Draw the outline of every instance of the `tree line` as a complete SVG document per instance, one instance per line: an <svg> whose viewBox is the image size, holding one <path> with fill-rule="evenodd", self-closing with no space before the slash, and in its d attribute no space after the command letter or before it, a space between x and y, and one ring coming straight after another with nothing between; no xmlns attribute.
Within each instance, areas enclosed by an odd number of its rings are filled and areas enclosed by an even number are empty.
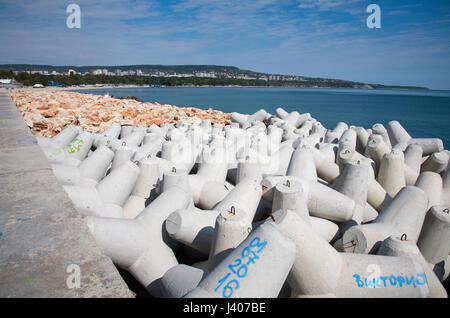
<svg viewBox="0 0 450 318"><path fill-rule="evenodd" d="M37 73L31 74L25 72L21 72L16 75L11 71L0 71L0 78L11 78L26 86L32 86L36 84L41 84L45 86L49 86L49 82L61 83L67 86L82 85L111 84L114 85L150 85L173 86L227 86L231 85L240 86L252 86L256 87L273 86L284 87L282 86L295 87L319 87L348 88L367 87L367 84L341 80L332 80L320 78L310 78L304 81L275 81L253 80L237 79L221 77L217 78L187 77L163 77L141 76L134 75L120 76L96 75L90 74L82 75L78 74L72 75L45 75ZM378 88L405 88L422 89L417 87L409 87L374 85L369 87Z"/></svg>

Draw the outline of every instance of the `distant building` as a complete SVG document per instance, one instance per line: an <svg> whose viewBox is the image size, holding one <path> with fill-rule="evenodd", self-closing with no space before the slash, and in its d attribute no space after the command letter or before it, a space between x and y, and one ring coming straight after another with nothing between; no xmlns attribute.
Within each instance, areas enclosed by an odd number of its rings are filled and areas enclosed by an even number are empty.
<svg viewBox="0 0 450 318"><path fill-rule="evenodd" d="M67 75L70 75L68 76L72 75L76 75L77 73L75 70L71 69L69 69L67 73Z"/></svg>
<svg viewBox="0 0 450 318"><path fill-rule="evenodd" d="M217 76L213 73L199 72L195 73L195 76L205 78L214 78Z"/></svg>
<svg viewBox="0 0 450 318"><path fill-rule="evenodd" d="M22 87L23 85L15 80L13 79L0 79L0 87L7 88Z"/></svg>
<svg viewBox="0 0 450 318"><path fill-rule="evenodd" d="M240 75L236 77L236 78L240 79L250 80L254 80L258 79L256 77L252 77L245 75Z"/></svg>
<svg viewBox="0 0 450 318"><path fill-rule="evenodd" d="M94 75L101 75L102 74L102 70L100 69L95 69L97 70L93 70L92 73Z"/></svg>

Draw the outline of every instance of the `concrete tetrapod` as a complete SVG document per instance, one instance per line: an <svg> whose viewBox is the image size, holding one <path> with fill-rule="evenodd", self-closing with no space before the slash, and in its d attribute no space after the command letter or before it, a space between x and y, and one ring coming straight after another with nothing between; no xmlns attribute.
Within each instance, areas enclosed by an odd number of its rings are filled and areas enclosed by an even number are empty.
<svg viewBox="0 0 450 318"><path fill-rule="evenodd" d="M120 139L123 139L130 135L133 131L133 126L127 125L125 125L121 127L120 135Z"/></svg>
<svg viewBox="0 0 450 318"><path fill-rule="evenodd" d="M159 294L164 298L181 298L198 286L199 282L206 276L206 272L200 269L190 266L183 264L179 264L169 269L164 275L161 279L161 285L160 283L161 290Z"/></svg>
<svg viewBox="0 0 450 318"><path fill-rule="evenodd" d="M375 253L383 240L392 235L402 236L404 233L409 241L417 242L426 213L428 204L428 197L424 191L414 186L405 186L397 195L379 214L377 218L371 223L351 227L343 234L343 244L344 250L348 253Z"/></svg>
<svg viewBox="0 0 450 318"><path fill-rule="evenodd" d="M328 159L322 150L322 148L320 151L315 148L311 148L313 155L317 173L318 177L324 180L329 183L333 183L339 176L339 166L335 163L334 150L332 158L328 157Z"/></svg>
<svg viewBox="0 0 450 318"><path fill-rule="evenodd" d="M388 148L388 152L390 152L392 148L391 142L387 130L382 124L378 123L372 126L372 133L378 135L382 136L384 142Z"/></svg>
<svg viewBox="0 0 450 318"><path fill-rule="evenodd" d="M126 146L125 144L122 146L118 147L115 151L115 155L111 166L111 170L112 170L118 167L125 162L130 161L134 155L136 151L135 147Z"/></svg>
<svg viewBox="0 0 450 318"><path fill-rule="evenodd" d="M196 158L199 152L200 151L187 140L182 141L167 141L163 143L161 153L161 158L164 159L169 160L177 170L181 170L185 171L190 172L195 163Z"/></svg>
<svg viewBox="0 0 450 318"><path fill-rule="evenodd" d="M219 213L218 211L205 211L197 209L190 209L188 210L177 210L169 215L165 223L165 228L170 237L200 252L205 256L208 257L211 246L211 242L214 234L214 224Z"/></svg>
<svg viewBox="0 0 450 318"><path fill-rule="evenodd" d="M356 154L356 145L357 135L355 130L353 129L347 129L342 135L338 142L338 149L336 155L336 162L339 166L341 165L340 160L340 153L344 151L348 151L352 152Z"/></svg>
<svg viewBox="0 0 450 318"><path fill-rule="evenodd" d="M329 161L334 163L336 160L336 154L339 148L339 146L335 144L327 143L321 143L318 148L321 153L325 155L325 156L328 160ZM316 162L316 158L314 154L313 155ZM316 163L316 170L317 168L317 161Z"/></svg>
<svg viewBox="0 0 450 318"><path fill-rule="evenodd" d="M162 135L154 134L147 134L144 139L144 140L143 144L139 147L136 148L136 151L133 157L133 160L140 160L146 157L150 156L154 157L162 150L162 146L165 141L165 139Z"/></svg>
<svg viewBox="0 0 450 318"><path fill-rule="evenodd" d="M391 121L386 125L386 129L390 139L392 145L394 146L401 143L408 144L408 143L412 138L399 122L394 120L395 121Z"/></svg>
<svg viewBox="0 0 450 318"><path fill-rule="evenodd" d="M230 211L223 211L217 216L213 230L213 238L210 247L208 262L208 267L209 271L213 270L217 264L221 262L231 251L244 241L252 230L252 225L249 221L245 212L241 210L231 207Z"/></svg>
<svg viewBox="0 0 450 318"><path fill-rule="evenodd" d="M406 145L416 144L422 148L424 157L435 152L439 152L444 150L442 140L437 138L411 138L411 137L398 121L392 121L387 124L386 129L393 144L398 144L402 143Z"/></svg>
<svg viewBox="0 0 450 318"><path fill-rule="evenodd" d="M450 205L450 168L447 168L447 170L443 177L443 187L441 195L441 204L444 205Z"/></svg>
<svg viewBox="0 0 450 318"><path fill-rule="evenodd" d="M137 147L141 144L146 134L146 131L142 129L137 129L139 130L134 130L131 134L127 136L123 139L108 139L107 138L106 143L103 144L114 150L116 150L120 147L122 146Z"/></svg>
<svg viewBox="0 0 450 318"><path fill-rule="evenodd" d="M297 250L296 246L292 239L284 234L280 230L276 224L269 222L261 225L255 230L236 248L224 259L203 279L197 287L185 296L187 298L203 298L207 297L226 298L276 298L280 291L293 264Z"/></svg>
<svg viewBox="0 0 450 318"><path fill-rule="evenodd" d="M131 162L126 162L112 172L102 180L94 187L72 186L68 185L63 187L74 204L75 208L83 215L90 215L108 217L123 218L123 206L131 193L139 176L140 170L138 166Z"/></svg>
<svg viewBox="0 0 450 318"><path fill-rule="evenodd" d="M163 226L166 219L175 210L187 208L191 201L191 195L175 185L165 191L134 219L123 219L92 217L87 217L87 223L90 230L97 242L114 263L130 272L153 296L160 297L161 287L160 289L161 278L168 270L179 264L172 250L167 244L168 236Z"/></svg>
<svg viewBox="0 0 450 318"><path fill-rule="evenodd" d="M249 224L245 228L245 232L251 225L252 221L255 217L255 214L260 201L262 188L256 181L249 179L245 179L226 195L224 199L217 204L212 211L191 210L176 211L169 216L166 225L166 229L171 237L199 251L204 255L208 256L214 240L215 223L217 224L216 218L220 217L221 213L225 214L229 211L238 211L239 216L234 219L243 219L245 224Z"/></svg>
<svg viewBox="0 0 450 318"><path fill-rule="evenodd" d="M328 242L334 237L335 237L338 231L338 226L334 223L323 218L313 217L309 215L306 198L304 192L302 183L301 183L294 179L292 180L287 179L285 182L281 182L276 185L274 195L272 207L272 213L282 209L285 210L293 210L309 224L310 224L315 231Z"/></svg>
<svg viewBox="0 0 450 318"><path fill-rule="evenodd" d="M325 185L316 181L307 182L300 177L292 176L271 176L265 178L262 182L262 186L264 190L263 195L264 199L269 202L273 202L274 189L278 183L288 181L292 183L297 182L301 183L306 200L309 213L312 216L338 222L345 222L351 220L355 207L355 203L352 199Z"/></svg>
<svg viewBox="0 0 450 318"><path fill-rule="evenodd" d="M427 262L423 256L420 252L416 244L408 240L402 240L401 238L394 236L389 236L381 245L377 253L378 255L406 257L413 259L419 262L423 267L427 282L429 290L429 298L448 298L447 293L441 283L441 282L429 266Z"/></svg>
<svg viewBox="0 0 450 318"><path fill-rule="evenodd" d="M355 209L351 220L355 223L360 224L364 219L364 215L365 207L367 199L368 179L368 174L369 166L362 164L358 164L348 163L345 168L341 175L333 185L334 189L350 198L354 200L355 204Z"/></svg>
<svg viewBox="0 0 450 318"><path fill-rule="evenodd" d="M285 119L289 114L287 111L280 107L279 107L275 110L275 114L281 119Z"/></svg>
<svg viewBox="0 0 450 318"><path fill-rule="evenodd" d="M113 140L118 138L121 132L121 125L117 123L113 123L101 134L99 134L95 135L94 142L93 144L96 148L101 146L101 145L105 146L107 144L107 140Z"/></svg>
<svg viewBox="0 0 450 318"><path fill-rule="evenodd" d="M183 189L188 193L192 193L190 185L188 179L188 175L186 171L182 170L177 170L176 168L172 167L171 171L167 171L163 172L163 177L158 188L158 194L160 194L169 189L173 186L177 186Z"/></svg>
<svg viewBox="0 0 450 318"><path fill-rule="evenodd" d="M334 150L331 150L333 156L327 156L323 150L323 149L319 150L313 147L309 148L312 152L314 159L317 175L322 179L329 183L334 182L339 176L340 172L339 167L335 162L335 157ZM331 145L333 144L328 144Z"/></svg>
<svg viewBox="0 0 450 318"><path fill-rule="evenodd" d="M284 182L278 183L275 188L272 207L272 213L281 209L287 209L292 210L299 214L308 224L312 224L311 223L310 217L302 185L303 184L292 179L292 181L288 179Z"/></svg>
<svg viewBox="0 0 450 318"><path fill-rule="evenodd" d="M303 183L303 187L307 200L308 208L310 215L323 218L334 221L339 221L341 222L350 220L353 215L355 204L353 200L329 187L321 183L317 182L317 177L315 165L312 153L308 148L297 148L294 152L286 175L298 178L299 181Z"/></svg>
<svg viewBox="0 0 450 318"><path fill-rule="evenodd" d="M382 159L380 164L380 168L377 176L377 180L383 187L390 196L393 197L406 185L404 167L404 153L398 150L394 149L389 153L385 154Z"/></svg>
<svg viewBox="0 0 450 318"><path fill-rule="evenodd" d="M390 151L389 147L386 144L383 139L381 135L372 134L369 138L367 145L367 148L366 148L371 159L375 162L376 172L377 175L381 164L381 162L385 154L389 153Z"/></svg>
<svg viewBox="0 0 450 318"><path fill-rule="evenodd" d="M416 144L420 146L422 148L424 157L425 156L433 154L431 153L440 152L444 150L444 149L442 140L437 138L414 138L409 141L409 144Z"/></svg>
<svg viewBox="0 0 450 318"><path fill-rule="evenodd" d="M427 172L422 172L416 182L415 186L423 190L427 194L429 201L427 211L431 207L436 205L440 205L441 200L441 196L443 185L440 175L434 172L426 171Z"/></svg>
<svg viewBox="0 0 450 318"><path fill-rule="evenodd" d="M445 210L450 202L450 179L448 171L448 154L439 139L413 139L398 122L374 125L372 129L350 126L341 122L332 130L328 130L308 114L279 110L278 117L261 110L252 115L237 115L237 121L231 125L213 124L208 120L190 125L184 123L153 125L149 128L112 125L102 134L85 133L78 127L68 128L55 138L37 140L42 148L59 149L61 153L52 154L53 168L59 182L64 184L79 211L85 215L104 216L87 218L95 237L119 266L128 270L155 296L174 297L190 296L275 297L280 295L298 297L320 296L339 297L422 297L428 294L426 280L430 283L430 298L441 294L430 274L432 269L441 281L446 278L450 267L448 251L448 222L432 213L433 208ZM250 236L267 227L276 226L300 246L287 282L281 273L289 267L283 258L279 262L284 239L280 239L271 259L262 262L261 254L244 243ZM353 253L375 253L386 237L404 235L414 244L436 256L424 255L428 265L410 255L370 255ZM342 249L350 253L339 253L330 246L339 235L337 223L341 225ZM175 254L196 262L191 267L177 264ZM384 272L368 276L367 272L375 269L378 264ZM252 268L257 270L257 276L264 286L255 278L248 280ZM280 211L288 211L289 217L278 222ZM216 273L207 285L206 272ZM114 156L112 168L105 178L105 172ZM66 160L67 150L73 151L72 158ZM75 136L84 143L74 143ZM438 162L439 156L447 158ZM379 248L381 254L389 253Z"/></svg>
<svg viewBox="0 0 450 318"><path fill-rule="evenodd" d="M349 221L353 216L355 206L355 202L350 198L323 184L318 182L311 182L305 186L304 185L305 193L307 198L308 208L310 215L326 219L331 221L342 222Z"/></svg>
<svg viewBox="0 0 450 318"><path fill-rule="evenodd" d="M348 163L340 177L337 180L333 186L336 190L354 200L355 202L355 209L351 220L340 224L339 227L339 232L337 236L339 239L334 246L337 250L342 251L342 235L351 227L355 225L360 225L366 219L371 217L369 216L365 217L367 201L368 166L364 164L358 164Z"/></svg>
<svg viewBox="0 0 450 318"><path fill-rule="evenodd" d="M244 179L248 178L255 181L260 182L262 181L262 175L261 164L252 160L247 160L249 161L242 161L238 162L237 172L236 179L236 184L239 184L240 181Z"/></svg>
<svg viewBox="0 0 450 318"><path fill-rule="evenodd" d="M264 110L260 110L258 111L252 115L246 115L235 112L232 113L230 119L234 122L239 123L242 128L245 124L247 124L255 120L260 121L264 120L266 118L267 112Z"/></svg>
<svg viewBox="0 0 450 318"><path fill-rule="evenodd" d="M206 156L205 161L201 163L196 175L189 175L188 178L193 197L193 200L196 206L202 209L210 210L223 199L230 191L224 184L227 173L227 163L225 159L218 154L214 155L214 151Z"/></svg>
<svg viewBox="0 0 450 318"><path fill-rule="evenodd" d="M417 261L407 258L370 255L339 253L330 245L316 234L309 225L293 211L285 210L278 210L273 216L280 229L294 240L298 249L294 263L287 279L292 291L292 297L356 297L360 298L389 297L427 297L429 292L423 268ZM371 277L363 278L372 265L377 265L380 270L379 274L371 282ZM380 288L373 288L374 285Z"/></svg>
<svg viewBox="0 0 450 318"><path fill-rule="evenodd" d="M278 150L278 151L274 153L271 157L270 165L273 169L274 165L275 167L274 173L270 173L273 174L278 174L285 175L289 166L290 161L292 156L292 154L294 151L293 147L289 145L281 145ZM268 171L263 171L266 176Z"/></svg>
<svg viewBox="0 0 450 318"><path fill-rule="evenodd" d="M91 149L94 139L93 135L88 132L82 132L65 147L59 149L62 149L62 153L58 151L56 152L49 152L50 148L44 148L44 154L46 154L48 159L51 163L59 163L72 166L77 166L86 158L88 154Z"/></svg>
<svg viewBox="0 0 450 318"><path fill-rule="evenodd" d="M450 243L450 214L448 206L433 206L428 212L425 218L420 236L417 243L418 247L422 254L433 269L433 270L440 280L443 281L447 278L449 273L446 269L449 261Z"/></svg>
<svg viewBox="0 0 450 318"><path fill-rule="evenodd" d="M369 167L368 171L367 198L367 203L377 211L381 211L392 199L390 195L386 191L383 187L375 178L375 173L373 167L373 160L363 157L357 161L358 164L365 165ZM371 208L366 205L366 210Z"/></svg>
<svg viewBox="0 0 450 318"><path fill-rule="evenodd" d="M137 180L133 190L126 202L123 209L125 218L134 218L142 212L145 208L156 195L155 191L158 186L160 173L158 161L152 158L147 158L138 162L138 166L140 169L140 174Z"/></svg>
<svg viewBox="0 0 450 318"><path fill-rule="evenodd" d="M73 166L78 166L87 156L92 146L94 138L93 135L88 132L81 132L80 134L64 147L55 146L51 146L42 148L43 151L50 163L56 163L68 165Z"/></svg>
<svg viewBox="0 0 450 318"><path fill-rule="evenodd" d="M420 173L422 161L422 156L423 152L421 147L414 144L410 144L406 149L404 153L405 163L405 179L406 185L413 185L415 184Z"/></svg>
<svg viewBox="0 0 450 318"><path fill-rule="evenodd" d="M325 140L323 140L327 143L337 143L341 137L344 132L345 131L349 128L347 124L343 122L339 122L336 126L332 131L328 130L325 136Z"/></svg>
<svg viewBox="0 0 450 318"><path fill-rule="evenodd" d="M342 173L347 163L355 163L361 160L362 159L367 159L353 149L346 143L340 143L339 146L336 156L336 164L338 165L340 174Z"/></svg>
<svg viewBox="0 0 450 318"><path fill-rule="evenodd" d="M36 138L39 145L45 153L45 148L64 148L83 130L79 127L72 125L70 125L67 127L58 134L52 138L48 138L39 136Z"/></svg>
<svg viewBox="0 0 450 318"><path fill-rule="evenodd" d="M246 215L248 222L251 223L255 218L258 219L258 216L255 216L258 206L260 202L262 193L262 189L261 185L257 182L251 179L244 179L231 191L227 195L224 199L217 204L213 209L220 212L225 211L230 211L233 206L237 210L242 210Z"/></svg>
<svg viewBox="0 0 450 318"><path fill-rule="evenodd" d="M368 141L370 134L362 127L356 127L355 130L357 134L357 138L356 149L359 153L364 154L366 148L368 143Z"/></svg>
<svg viewBox="0 0 450 318"><path fill-rule="evenodd" d="M61 185L95 186L105 175L106 172L114 157L114 152L105 146L100 146L92 154L82 161L78 167L61 164L53 164L52 167L53 172L56 178Z"/></svg>
<svg viewBox="0 0 450 318"><path fill-rule="evenodd" d="M436 152L430 155L426 161L422 164L421 168L421 172L428 171L430 171L438 173L438 174L444 171L447 167L449 160L449 156L446 152L442 151L440 152Z"/></svg>

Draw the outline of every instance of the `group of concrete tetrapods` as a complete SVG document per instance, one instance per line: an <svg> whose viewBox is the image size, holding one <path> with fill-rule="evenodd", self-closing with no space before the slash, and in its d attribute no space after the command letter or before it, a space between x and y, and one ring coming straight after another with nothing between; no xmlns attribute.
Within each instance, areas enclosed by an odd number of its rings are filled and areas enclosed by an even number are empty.
<svg viewBox="0 0 450 318"><path fill-rule="evenodd" d="M182 123L155 125L149 127L112 125L101 134L88 133L75 126L69 126L53 138L38 137L38 142L49 161L56 177L67 193L79 213L83 215L96 242L117 266L128 271L155 297L252 297L448 297L443 285L450 271L450 198L449 153L440 139L411 137L398 121L375 125L370 129L352 126L340 121L334 129L328 130L308 113L290 112L278 108L273 116L262 109L252 115L232 113L230 125L212 124L208 119L195 126Z"/></svg>

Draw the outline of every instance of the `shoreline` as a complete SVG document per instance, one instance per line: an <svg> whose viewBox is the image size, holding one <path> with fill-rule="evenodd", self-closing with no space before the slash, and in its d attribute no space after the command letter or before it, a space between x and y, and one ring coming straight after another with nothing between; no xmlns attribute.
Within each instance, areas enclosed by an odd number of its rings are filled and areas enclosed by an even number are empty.
<svg viewBox="0 0 450 318"><path fill-rule="evenodd" d="M66 87L46 86L42 88L26 87L17 87L11 88L5 87L5 89L15 91L37 91L42 90L47 91L51 90L58 91L87 90L104 89L115 89L154 88L286 88L309 89L331 89L342 90L350 89L361 90L381 90L404 91L443 91L425 88L386 88L364 87L313 87L283 86L251 86L229 85L210 85L192 86L184 85L180 86L176 85L172 86L162 86L158 87L135 85L104 86L87 85L85 86L74 86Z"/></svg>

